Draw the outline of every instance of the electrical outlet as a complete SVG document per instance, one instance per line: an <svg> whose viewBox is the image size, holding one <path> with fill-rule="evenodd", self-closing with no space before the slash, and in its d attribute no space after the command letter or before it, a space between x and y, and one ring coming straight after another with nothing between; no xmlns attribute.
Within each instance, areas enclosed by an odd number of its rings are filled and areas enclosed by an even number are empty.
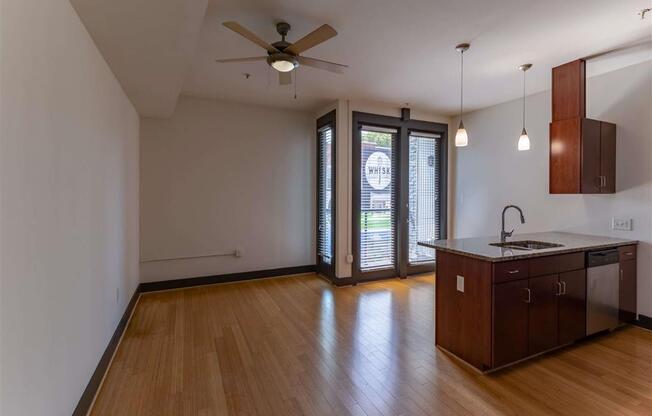
<svg viewBox="0 0 652 416"><path fill-rule="evenodd" d="M464 293L464 276L457 275L457 283L456 285L457 291Z"/></svg>
<svg viewBox="0 0 652 416"><path fill-rule="evenodd" d="M612 229L615 230L628 231L632 231L633 227L633 220L631 219L623 219L615 218L616 217L612 218Z"/></svg>

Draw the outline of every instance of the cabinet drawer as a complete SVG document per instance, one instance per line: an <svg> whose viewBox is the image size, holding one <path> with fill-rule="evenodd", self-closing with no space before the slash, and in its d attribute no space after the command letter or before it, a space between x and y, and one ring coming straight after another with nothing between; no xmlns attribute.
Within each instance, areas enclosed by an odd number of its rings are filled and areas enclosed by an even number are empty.
<svg viewBox="0 0 652 416"><path fill-rule="evenodd" d="M529 276L540 276L561 273L585 268L585 253L582 252L568 254L542 257L531 259L529 262Z"/></svg>
<svg viewBox="0 0 652 416"><path fill-rule="evenodd" d="M529 265L528 260L516 260L518 261L501 262L493 264L493 283L498 283L513 280L525 278L529 277Z"/></svg>
<svg viewBox="0 0 652 416"><path fill-rule="evenodd" d="M619 250L620 262L628 260L636 259L636 245L628 245L630 246L625 246L619 247Z"/></svg>

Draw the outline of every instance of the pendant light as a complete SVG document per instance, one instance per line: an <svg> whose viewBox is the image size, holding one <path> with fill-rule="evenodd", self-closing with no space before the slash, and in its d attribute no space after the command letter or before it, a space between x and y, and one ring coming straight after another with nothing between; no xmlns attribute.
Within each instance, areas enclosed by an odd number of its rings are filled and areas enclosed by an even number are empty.
<svg viewBox="0 0 652 416"><path fill-rule="evenodd" d="M518 69L523 72L523 113L522 111L523 118L522 120L523 126L521 134L518 140L517 147L519 151L525 151L530 150L530 140L525 127L525 104L526 99L525 78L525 72L531 68L533 64L527 64L519 65Z"/></svg>
<svg viewBox="0 0 652 416"><path fill-rule="evenodd" d="M456 46L455 49L460 53L461 57L461 73L460 80L461 78L460 101L460 121L459 126L457 132L455 136L455 147L464 147L468 145L468 136L462 120L463 108L463 56L464 52L468 50L471 45L467 43L463 43Z"/></svg>

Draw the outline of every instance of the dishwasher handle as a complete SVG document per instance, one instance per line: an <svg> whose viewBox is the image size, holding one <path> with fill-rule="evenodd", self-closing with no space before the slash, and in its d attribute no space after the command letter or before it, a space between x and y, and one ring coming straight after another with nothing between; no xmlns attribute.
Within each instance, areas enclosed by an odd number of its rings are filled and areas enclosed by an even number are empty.
<svg viewBox="0 0 652 416"><path fill-rule="evenodd" d="M602 266L619 262L619 253L618 249L610 249L608 250L595 251L587 253L587 267L589 268Z"/></svg>

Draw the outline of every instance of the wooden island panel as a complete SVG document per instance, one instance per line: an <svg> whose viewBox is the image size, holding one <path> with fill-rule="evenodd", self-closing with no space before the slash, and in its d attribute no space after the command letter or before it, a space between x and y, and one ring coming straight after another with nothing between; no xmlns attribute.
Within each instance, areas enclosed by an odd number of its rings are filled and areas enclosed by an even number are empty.
<svg viewBox="0 0 652 416"><path fill-rule="evenodd" d="M491 338L492 306L491 302L492 276L491 263L473 258L446 252L438 252L436 267L436 345L454 354L465 361L484 371L492 368L491 355ZM458 275L463 277L464 283L463 293L457 289Z"/></svg>

